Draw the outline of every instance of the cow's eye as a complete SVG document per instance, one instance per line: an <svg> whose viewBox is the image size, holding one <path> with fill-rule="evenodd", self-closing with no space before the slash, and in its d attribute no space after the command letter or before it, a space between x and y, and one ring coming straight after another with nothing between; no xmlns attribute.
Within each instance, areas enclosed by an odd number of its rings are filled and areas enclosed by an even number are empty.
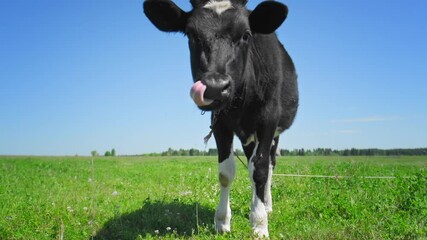
<svg viewBox="0 0 427 240"><path fill-rule="evenodd" d="M242 36L242 40L244 41L248 41L251 36L253 35L251 33L248 29Z"/></svg>

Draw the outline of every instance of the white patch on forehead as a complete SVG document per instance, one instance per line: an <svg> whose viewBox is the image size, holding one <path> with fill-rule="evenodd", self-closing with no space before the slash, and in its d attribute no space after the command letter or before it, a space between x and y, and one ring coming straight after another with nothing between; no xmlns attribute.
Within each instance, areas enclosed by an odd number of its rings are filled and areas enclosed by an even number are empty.
<svg viewBox="0 0 427 240"><path fill-rule="evenodd" d="M231 2L227 0L223 1L219 1L211 0L207 2L207 4L202 8L205 8L210 9L214 11L219 15L223 12L229 9L233 8L232 4Z"/></svg>

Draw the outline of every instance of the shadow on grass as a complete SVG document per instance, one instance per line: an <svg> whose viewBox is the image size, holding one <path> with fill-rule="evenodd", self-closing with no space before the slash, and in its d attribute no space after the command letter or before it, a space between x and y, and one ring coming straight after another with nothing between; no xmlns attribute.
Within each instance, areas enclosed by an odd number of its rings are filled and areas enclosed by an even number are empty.
<svg viewBox="0 0 427 240"><path fill-rule="evenodd" d="M163 236L172 234L178 237L190 236L197 233L199 227L213 226L214 210L201 206L197 203L186 204L178 201L164 202L156 200L150 200L149 198L144 201L144 206L140 209L133 212L120 215L106 222L102 228L96 234L93 239L135 239L139 236L143 238L150 236Z"/></svg>

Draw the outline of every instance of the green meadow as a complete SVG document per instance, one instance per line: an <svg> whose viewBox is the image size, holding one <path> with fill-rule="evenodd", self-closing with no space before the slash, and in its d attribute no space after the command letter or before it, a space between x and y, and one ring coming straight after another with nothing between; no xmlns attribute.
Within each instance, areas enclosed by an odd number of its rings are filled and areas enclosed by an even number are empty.
<svg viewBox="0 0 427 240"><path fill-rule="evenodd" d="M252 239L251 230L248 218L251 196L250 182L246 168L237 160L238 172L231 191L232 233L217 235L213 226L213 217L219 198L216 157L6 157L0 157L0 239ZM328 157L306 156L302 157L280 157L274 173L281 174L348 176L345 178L325 178L273 176L273 212L269 217L270 239L427 239L427 157ZM364 178L368 176L389 176L395 178Z"/></svg>

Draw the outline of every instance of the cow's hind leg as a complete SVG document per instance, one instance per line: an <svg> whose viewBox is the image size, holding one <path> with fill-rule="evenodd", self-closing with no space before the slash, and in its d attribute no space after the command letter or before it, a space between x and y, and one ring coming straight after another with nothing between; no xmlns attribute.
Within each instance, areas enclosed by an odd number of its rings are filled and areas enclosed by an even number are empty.
<svg viewBox="0 0 427 240"><path fill-rule="evenodd" d="M221 126L221 123L217 123L214 129L214 134L218 150L219 169L218 174L220 186L220 200L217 208L215 214L215 227L218 232L230 232L231 210L229 200L230 188L235 176L236 167L235 164L232 146L233 136L233 132L229 131Z"/></svg>
<svg viewBox="0 0 427 240"><path fill-rule="evenodd" d="M249 160L248 167L250 178L252 182L252 190L253 192L251 205L250 220L254 234L260 237L269 237L268 228L268 216L267 212L268 208L266 200L271 202L271 193L269 189L271 184L272 166L270 156L271 148L274 136L275 125L271 124L264 127L257 131L257 137L255 141L255 144L252 155ZM266 198L266 193L269 194Z"/></svg>
<svg viewBox="0 0 427 240"><path fill-rule="evenodd" d="M276 152L278 147L279 137L275 137L272 144L270 154L270 162L269 166L268 177L265 189L264 199L265 203L265 208L267 212L268 213L272 212L272 192L271 194L272 177L273 171L276 164Z"/></svg>

